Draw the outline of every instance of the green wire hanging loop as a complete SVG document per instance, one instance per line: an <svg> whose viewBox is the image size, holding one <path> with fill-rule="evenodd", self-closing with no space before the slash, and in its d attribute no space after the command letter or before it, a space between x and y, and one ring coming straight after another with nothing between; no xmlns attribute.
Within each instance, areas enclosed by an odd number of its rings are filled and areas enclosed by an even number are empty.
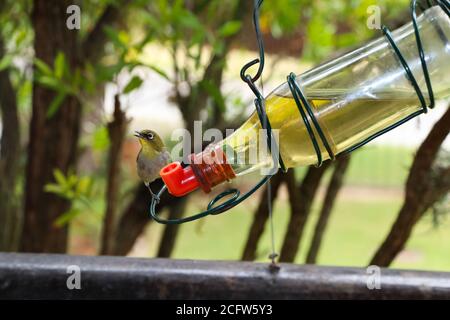
<svg viewBox="0 0 450 320"><path fill-rule="evenodd" d="M179 224L199 219L209 215L216 215L224 212L244 201L268 181L278 170L278 166L284 172L286 172L285 164L279 152L279 147L275 142L270 123L265 108L265 99L254 83L261 77L264 68L265 56L263 40L259 23L259 10L263 0L254 0L253 20L259 51L259 58L249 62L242 67L240 74L241 79L247 84L256 97L254 101L256 110L262 127L266 132L267 146L272 156L273 166L271 173L262 178L256 185L243 195L236 188L232 188L219 194L208 203L207 210L191 216L179 219L162 219L156 213L157 199L152 198L150 209L150 214L153 219L162 224ZM428 106L416 79L387 27L383 25L382 30L388 43L392 48L399 61L405 70L406 76L415 90L422 107L421 109L390 126L374 134L361 142L343 151L338 155L347 154L361 147L377 137L395 128L434 107L435 103L434 96L417 21L417 8L423 11L436 4L450 17L450 0L412 0L410 5L411 15L418 52L420 58L428 95L430 102ZM304 93L296 79L296 75L292 72L287 78L288 85L309 135L317 157L316 167L323 163L322 151L318 142L320 140L330 159L334 160L336 156L325 136ZM257 72L253 77L248 74L246 70L259 63ZM167 187L163 186L157 194L158 199L166 191ZM310 124L311 119L315 132ZM315 131L318 135L317 139Z"/></svg>

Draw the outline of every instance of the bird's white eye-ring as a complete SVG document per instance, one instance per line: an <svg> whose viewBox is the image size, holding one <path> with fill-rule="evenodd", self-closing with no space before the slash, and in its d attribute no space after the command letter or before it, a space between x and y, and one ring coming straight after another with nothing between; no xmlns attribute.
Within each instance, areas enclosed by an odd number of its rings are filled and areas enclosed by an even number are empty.
<svg viewBox="0 0 450 320"><path fill-rule="evenodd" d="M153 140L154 136L152 133L147 133L147 137L149 140Z"/></svg>

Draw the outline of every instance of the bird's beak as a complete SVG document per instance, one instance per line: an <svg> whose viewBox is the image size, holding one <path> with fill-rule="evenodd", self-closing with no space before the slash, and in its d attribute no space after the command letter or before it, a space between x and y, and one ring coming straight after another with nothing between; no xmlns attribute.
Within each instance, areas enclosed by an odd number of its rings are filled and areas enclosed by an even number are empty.
<svg viewBox="0 0 450 320"><path fill-rule="evenodd" d="M134 136L140 138L142 138L142 136L140 132L139 131L135 131L135 132Z"/></svg>

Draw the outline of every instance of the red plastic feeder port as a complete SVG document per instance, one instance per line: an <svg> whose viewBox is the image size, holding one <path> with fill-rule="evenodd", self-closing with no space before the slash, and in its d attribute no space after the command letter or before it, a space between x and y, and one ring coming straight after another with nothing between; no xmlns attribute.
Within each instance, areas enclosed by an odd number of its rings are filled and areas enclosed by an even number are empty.
<svg viewBox="0 0 450 320"><path fill-rule="evenodd" d="M196 189L200 186L190 166L183 168L179 162L174 162L167 165L160 170L160 175L162 179L166 185L169 193L176 197L180 197L185 195Z"/></svg>

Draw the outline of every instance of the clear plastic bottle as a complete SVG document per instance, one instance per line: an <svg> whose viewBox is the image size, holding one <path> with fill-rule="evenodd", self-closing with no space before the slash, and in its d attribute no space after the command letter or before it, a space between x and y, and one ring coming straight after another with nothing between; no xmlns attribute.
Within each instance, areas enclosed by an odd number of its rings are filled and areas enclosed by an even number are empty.
<svg viewBox="0 0 450 320"><path fill-rule="evenodd" d="M337 59L319 66L297 77L297 83L305 94L313 110L315 116L334 154L338 154L421 109L421 103L398 57L384 36L370 43ZM200 186L208 193L216 184L270 165L273 158L267 153L261 157L261 152L254 152L266 143L260 133L261 126L258 116L255 112L239 129L219 143L208 146L202 154L193 155L190 167L183 169L178 165L172 164L162 170L161 175L171 194L181 196ZM280 154L287 168L315 164L317 160L317 155L287 83L284 83L267 96L265 102L266 111L272 128L277 131ZM417 20L434 94L436 99L450 97L450 18L437 6L425 11ZM413 27L411 22L393 32L392 36L408 64L426 99L428 98L422 66L419 56ZM323 159L328 159L329 155L318 139ZM255 162L255 154L259 155Z"/></svg>

